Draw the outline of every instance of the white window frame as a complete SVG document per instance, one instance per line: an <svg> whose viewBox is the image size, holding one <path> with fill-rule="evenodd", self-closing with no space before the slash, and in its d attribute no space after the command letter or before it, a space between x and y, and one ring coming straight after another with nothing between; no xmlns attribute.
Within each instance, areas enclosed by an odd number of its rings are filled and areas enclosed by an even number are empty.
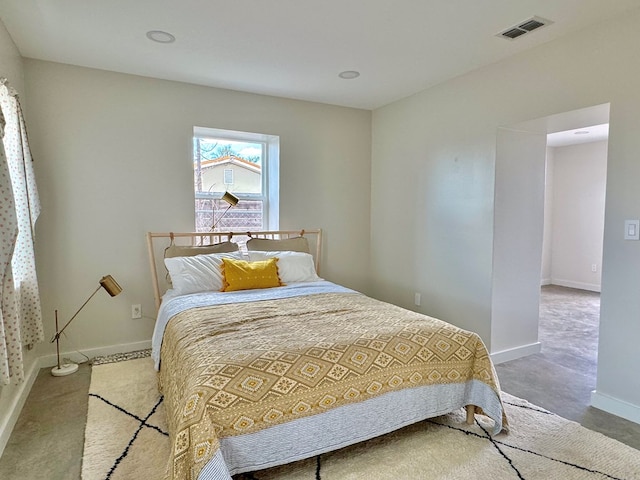
<svg viewBox="0 0 640 480"><path fill-rule="evenodd" d="M279 136L266 134L229 130L214 128L194 126L193 131L193 138L208 139L226 139L236 141L259 143L263 145L262 163L261 167L262 195L256 194L244 194L233 192L240 200L263 200L263 225L266 230L279 230ZM191 165L192 171L194 154L192 146L191 159ZM204 198L200 196L196 198Z"/></svg>

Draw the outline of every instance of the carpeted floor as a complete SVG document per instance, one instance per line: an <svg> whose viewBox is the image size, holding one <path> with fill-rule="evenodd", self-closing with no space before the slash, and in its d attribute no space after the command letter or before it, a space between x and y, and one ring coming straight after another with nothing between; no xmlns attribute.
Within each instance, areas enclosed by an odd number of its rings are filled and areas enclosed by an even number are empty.
<svg viewBox="0 0 640 480"><path fill-rule="evenodd" d="M586 429L519 398L503 394L512 432L492 437L488 434L493 421L478 415L474 426L466 425L464 410L422 422L384 436L315 458L247 475L238 475L236 479L267 480L357 480L397 480L421 478L433 480L518 479L524 480L573 479L640 479L640 452L598 433ZM82 480L161 478L169 451L162 401L156 389L156 381L150 358L94 366L91 383Z"/></svg>

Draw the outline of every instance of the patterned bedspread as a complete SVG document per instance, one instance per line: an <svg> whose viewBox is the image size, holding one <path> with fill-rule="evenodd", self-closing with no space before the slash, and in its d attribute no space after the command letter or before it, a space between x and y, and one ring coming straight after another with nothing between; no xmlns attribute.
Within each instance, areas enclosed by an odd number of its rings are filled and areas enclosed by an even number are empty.
<svg viewBox="0 0 640 480"><path fill-rule="evenodd" d="M354 293L326 293L283 299L189 309L173 317L166 327L162 344L159 383L165 397L173 455L169 478L196 480L199 472L218 450L221 438L254 432L295 419L318 414L330 409L373 398L393 391L427 385L465 383L475 380L487 384L499 400L499 385L487 350L477 335L441 321ZM493 415L497 432L508 426L503 409L500 415Z"/></svg>

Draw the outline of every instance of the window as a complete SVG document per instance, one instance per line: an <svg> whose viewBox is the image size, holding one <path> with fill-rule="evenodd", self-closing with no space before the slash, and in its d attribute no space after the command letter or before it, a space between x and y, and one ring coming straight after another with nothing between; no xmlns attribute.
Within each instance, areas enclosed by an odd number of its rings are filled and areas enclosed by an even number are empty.
<svg viewBox="0 0 640 480"><path fill-rule="evenodd" d="M279 217L279 136L198 127L194 127L193 148L194 187L195 197L195 231L225 231L242 232L272 229L278 229ZM230 208L221 198L226 190L240 199L236 206Z"/></svg>
<svg viewBox="0 0 640 480"><path fill-rule="evenodd" d="M234 181L233 180L233 176L234 170L232 169L225 169L224 172L224 184L227 185L233 185Z"/></svg>

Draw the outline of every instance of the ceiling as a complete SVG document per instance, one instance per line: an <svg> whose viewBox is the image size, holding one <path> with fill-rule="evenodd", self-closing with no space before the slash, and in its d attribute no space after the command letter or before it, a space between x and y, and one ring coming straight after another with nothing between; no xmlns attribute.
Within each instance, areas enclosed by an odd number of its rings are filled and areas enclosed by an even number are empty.
<svg viewBox="0 0 640 480"><path fill-rule="evenodd" d="M374 109L447 80L562 36L640 7L639 0L326 0L319 2L304 0L102 0L0 0L0 16L22 56L32 58L196 84L366 109ZM499 38L497 34L534 16L554 22L514 40ZM152 30L166 31L175 36L175 42L166 44L153 42L145 35ZM344 80L337 76L346 69L360 72L359 78Z"/></svg>
<svg viewBox="0 0 640 480"><path fill-rule="evenodd" d="M577 128L570 130L553 133L547 135L547 146L552 147L558 147L608 140L609 124L603 124Z"/></svg>

